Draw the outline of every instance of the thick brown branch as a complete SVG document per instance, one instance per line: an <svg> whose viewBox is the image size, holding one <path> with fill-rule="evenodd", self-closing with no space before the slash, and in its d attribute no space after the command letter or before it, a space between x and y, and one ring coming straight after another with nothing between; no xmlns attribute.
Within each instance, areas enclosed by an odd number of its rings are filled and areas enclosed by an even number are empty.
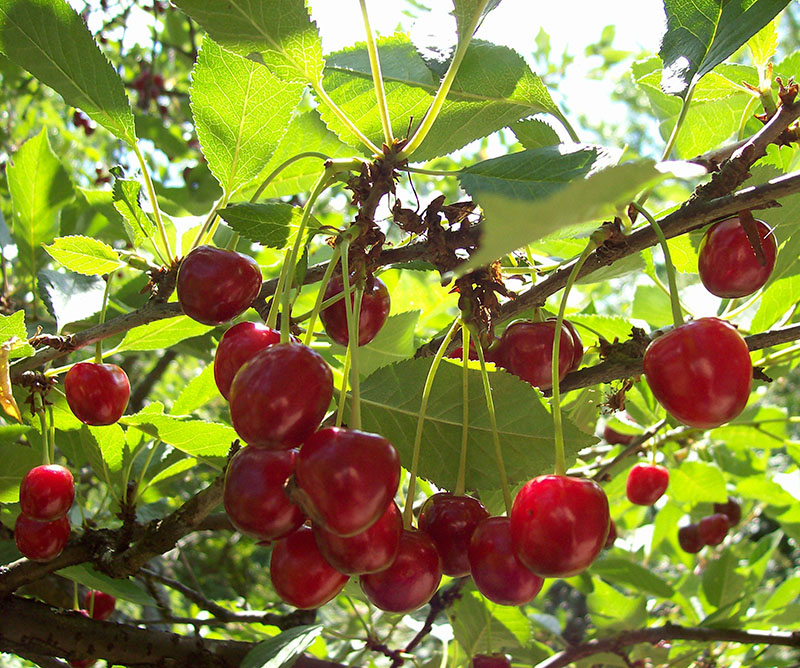
<svg viewBox="0 0 800 668"><path fill-rule="evenodd" d="M668 624L663 626L622 632L608 638L595 640L568 648L537 664L534 668L564 668L583 658L605 652L616 652L623 648L642 643L654 644L663 640L685 640L705 643L714 642L732 642L744 644L774 645L800 648L800 633L749 631L731 629L699 628L684 627Z"/></svg>

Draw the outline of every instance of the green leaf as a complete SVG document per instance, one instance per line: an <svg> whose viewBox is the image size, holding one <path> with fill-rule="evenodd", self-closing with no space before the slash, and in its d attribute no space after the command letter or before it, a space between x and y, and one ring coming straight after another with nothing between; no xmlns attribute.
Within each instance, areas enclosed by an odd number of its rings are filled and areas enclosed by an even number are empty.
<svg viewBox="0 0 800 668"><path fill-rule="evenodd" d="M315 23L311 20L303 0L229 0L223 3L200 0L176 0L175 4L203 27L214 40L226 49L245 57L257 54L276 75L287 81L321 82L324 63L320 39Z"/></svg>
<svg viewBox="0 0 800 668"><path fill-rule="evenodd" d="M133 145L136 140L133 115L120 77L100 50L81 17L63 0L0 0L0 51L60 94L68 105L79 108L117 137Z"/></svg>
<svg viewBox="0 0 800 668"><path fill-rule="evenodd" d="M139 248L143 245L146 239L155 239L157 232L156 225L149 216L142 209L139 203L141 185L138 181L123 179L116 179L113 188L113 206L122 216L126 231L134 247Z"/></svg>
<svg viewBox="0 0 800 668"><path fill-rule="evenodd" d="M0 503L16 503L19 498L19 486L23 478L29 470L42 463L42 448L5 442L0 445L0 452L2 456L3 465L0 471ZM29 432L32 428L22 425L11 425L2 427L4 435L14 435L15 438Z"/></svg>
<svg viewBox="0 0 800 668"><path fill-rule="evenodd" d="M555 113L557 109L543 83L529 68L521 56L509 48L475 40L470 45L444 105L431 131L414 155L414 161L422 161L446 154L522 118L541 112ZM406 36L398 34L378 41L381 64L392 127L396 136L405 136L410 119L421 119L430 105L439 82ZM359 128L379 146L384 139L374 90L366 45L360 44L329 56L325 72L325 86L332 99L349 117L357 119ZM327 106L321 105L321 115L326 124L345 142L355 145L356 139Z"/></svg>
<svg viewBox="0 0 800 668"><path fill-rule="evenodd" d="M199 374L190 380L183 389L172 407L171 414L176 415L188 415L210 401L220 396L214 377L214 369L213 365L207 365Z"/></svg>
<svg viewBox="0 0 800 668"><path fill-rule="evenodd" d="M453 0L455 17L458 31L459 41L469 36L467 33L470 25L477 20L478 25L488 13L494 9L500 4L501 0Z"/></svg>
<svg viewBox="0 0 800 668"><path fill-rule="evenodd" d="M537 119L527 119L513 123L510 127L521 144L526 149L532 149L560 144L560 140L559 136L552 126L543 120Z"/></svg>
<svg viewBox="0 0 800 668"><path fill-rule="evenodd" d="M78 236L57 237L51 246L45 246L45 250L68 270L84 275L93 276L111 273L122 265L118 255L112 247L101 241L90 237Z"/></svg>
<svg viewBox="0 0 800 668"><path fill-rule="evenodd" d="M191 106L197 133L210 169L228 197L256 175L265 166L287 128L292 112L299 102L304 86L302 82L285 83L260 64L224 49L210 39L205 39L192 72L192 84L190 90Z"/></svg>
<svg viewBox="0 0 800 668"><path fill-rule="evenodd" d="M593 591L587 597L587 602L594 623L600 628L609 629L636 628L642 626L647 616L646 607L646 598L642 596L635 596L625 595L600 579L593 579Z"/></svg>
<svg viewBox="0 0 800 668"><path fill-rule="evenodd" d="M742 596L746 578L737 568L738 560L731 550L727 550L716 559L709 561L703 576L702 582L703 590L709 602L718 608L732 604Z"/></svg>
<svg viewBox="0 0 800 668"><path fill-rule="evenodd" d="M93 276L84 276L72 273L63 273L43 268L38 275L38 286L41 297L50 314L55 318L58 332L66 324L83 320L90 317L101 310L106 283L101 278Z"/></svg>
<svg viewBox="0 0 800 668"><path fill-rule="evenodd" d="M265 641L260 642L246 655L241 664L241 668L282 668L291 666L294 662L320 635L323 629L322 625L310 625L293 627Z"/></svg>
<svg viewBox="0 0 800 668"><path fill-rule="evenodd" d="M125 436L123 431L118 424L113 424L106 426L96 426L86 427L86 432L96 444L110 473L117 473L122 467L125 444Z"/></svg>
<svg viewBox="0 0 800 668"><path fill-rule="evenodd" d="M790 0L663 0L667 18L667 28L659 53L664 64L662 87L666 93L685 96L691 83L698 80L720 64L766 25L788 4Z"/></svg>
<svg viewBox="0 0 800 668"><path fill-rule="evenodd" d="M754 64L759 67L763 67L772 59L776 52L778 44L778 20L776 19L768 23L747 42Z"/></svg>
<svg viewBox="0 0 800 668"><path fill-rule="evenodd" d="M44 253L41 248L41 244L50 243L59 233L59 211L73 196L73 187L66 172L50 147L46 131L42 130L23 144L13 157L13 164L8 167L8 188L11 196L13 210L11 222L11 232L18 249L18 260L22 268L31 278L31 284L42 263Z"/></svg>
<svg viewBox="0 0 800 668"><path fill-rule="evenodd" d="M160 350L168 348L183 340L202 335L214 328L202 324L182 315L152 322L129 330L114 352Z"/></svg>
<svg viewBox="0 0 800 668"><path fill-rule="evenodd" d="M13 338L23 341L28 338L25 322L25 313L22 309L9 315L0 315L0 343L9 341ZM32 346L28 344L23 344L12 348L9 353L9 359L13 359L32 356L35 352Z"/></svg>
<svg viewBox="0 0 800 668"><path fill-rule="evenodd" d="M648 569L630 560L616 557L609 557L600 559L593 563L591 567L593 575L598 575L611 582L617 584L621 583L627 585L637 592L644 591L663 598L671 598L675 593L673 587Z"/></svg>
<svg viewBox="0 0 800 668"><path fill-rule="evenodd" d="M56 573L60 575L92 589L101 591L116 597L139 605L148 606L154 605L154 601L140 585L129 579L114 579L97 571L89 565L82 564L61 569Z"/></svg>
<svg viewBox="0 0 800 668"><path fill-rule="evenodd" d="M703 502L715 502L724 503L727 499L727 495L724 477L718 468L714 465L698 461L688 461L671 471L668 495L676 501L694 505Z"/></svg>
<svg viewBox="0 0 800 668"><path fill-rule="evenodd" d="M539 393L528 384L505 371L490 373L500 439L508 479L512 485L553 469L554 436L552 418ZM362 422L365 430L380 433L390 440L397 449L403 466L410 467L423 385L431 363L431 359L412 359L379 369L361 383ZM457 469L453 464L459 458L462 426L462 370L460 365L444 360L438 369L429 400L419 463L419 475L446 489L455 488ZM494 443L479 370L471 369L469 373L469 411L470 421L466 478L466 489L498 489L500 485L494 450ZM564 430L567 464L571 465L578 450L594 442L594 438L582 433L565 418Z"/></svg>
<svg viewBox="0 0 800 668"><path fill-rule="evenodd" d="M294 241L303 213L302 208L281 202L267 202L265 203L245 203L232 205L220 210L219 214L233 230L251 241L262 244L267 247L281 249L286 247ZM320 227L320 223L312 215L308 222L308 229L312 230Z"/></svg>
<svg viewBox="0 0 800 668"><path fill-rule="evenodd" d="M465 591L446 611L451 624L455 638L469 657L481 653L512 651L526 645L530 635L530 623L518 608L510 608L493 604L474 591ZM516 634L495 615L503 610L513 614L509 625L515 627Z"/></svg>

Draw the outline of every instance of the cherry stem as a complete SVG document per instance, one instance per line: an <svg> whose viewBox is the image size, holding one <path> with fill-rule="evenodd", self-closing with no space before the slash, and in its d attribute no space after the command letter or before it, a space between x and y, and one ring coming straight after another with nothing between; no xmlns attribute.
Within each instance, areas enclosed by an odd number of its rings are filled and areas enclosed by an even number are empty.
<svg viewBox="0 0 800 668"><path fill-rule="evenodd" d="M105 321L109 297L112 274L108 274L104 276L105 284L106 282L99 319L98 325L102 325ZM95 346L95 362L98 364L102 364L103 360L102 349L102 340L98 340Z"/></svg>
<svg viewBox="0 0 800 668"><path fill-rule="evenodd" d="M277 322L280 300L280 296L283 292L288 272L288 266L291 249L286 248L284 258L276 287L267 317L266 324L270 328L275 329Z"/></svg>
<svg viewBox="0 0 800 668"><path fill-rule="evenodd" d="M366 0L360 0L361 11L366 33L367 45L374 90L375 90L385 142L387 146L391 146L394 141L383 81L378 50L376 46L374 34L371 28L366 4Z"/></svg>
<svg viewBox="0 0 800 668"><path fill-rule="evenodd" d="M469 363L469 354L470 336L469 331L462 321L461 327L462 339L462 431L461 446L457 479L454 493L458 496L464 495L465 491L465 480L469 430L469 385L468 381Z"/></svg>
<svg viewBox="0 0 800 668"><path fill-rule="evenodd" d="M336 421L335 426L340 428L343 422L344 410L346 403L346 396L351 359L349 346L347 346L344 364L342 372L342 380L340 390L339 403L337 409Z"/></svg>
<svg viewBox="0 0 800 668"><path fill-rule="evenodd" d="M327 265L320 283L319 291L313 308L309 316L306 333L304 339L304 345L309 346L312 340L317 317L323 308L324 298L325 291L335 268L339 261L341 253L340 244L335 245L332 256Z"/></svg>
<svg viewBox="0 0 800 668"><path fill-rule="evenodd" d="M507 515L510 515L512 502L508 480L503 458L491 386L486 366L484 352L479 342L475 347L478 354L487 410L489 416L494 444L496 463L500 479L503 496ZM475 338L479 341L478 337Z"/></svg>
<svg viewBox="0 0 800 668"><path fill-rule="evenodd" d="M47 465L51 464L49 441L49 431L46 419L42 396L40 392L33 392L33 399L35 410L39 417L42 437L43 455L43 464Z"/></svg>
<svg viewBox="0 0 800 668"><path fill-rule="evenodd" d="M309 157L313 157L325 160L329 160L330 156L319 152L311 151L306 152L302 152L288 159L275 168L264 180L250 198L251 203L256 202L264 191L279 174L286 168L297 161Z"/></svg>
<svg viewBox="0 0 800 668"><path fill-rule="evenodd" d="M73 581L73 602L74 610L79 610L78 584L77 581Z"/></svg>
<svg viewBox="0 0 800 668"><path fill-rule="evenodd" d="M596 246L595 240L590 240L573 267L568 277L560 303L555 325L551 367L552 375L552 395L551 404L554 427L555 460L554 473L558 476L565 476L567 471L564 444L562 417L560 405L560 397L559 360L560 342L565 312L569 294L574 283L583 265Z"/></svg>
<svg viewBox="0 0 800 668"><path fill-rule="evenodd" d="M674 325L676 328L682 325L684 321L677 286L674 266L672 262L668 244L662 229L653 216L648 212L638 202L633 202L632 205L649 222L655 233L661 246L664 255L670 295L670 299Z"/></svg>
<svg viewBox="0 0 800 668"><path fill-rule="evenodd" d="M238 232L234 232L226 246L226 250L236 251L236 248L240 240L240 236Z"/></svg>
<svg viewBox="0 0 800 668"><path fill-rule="evenodd" d="M359 280L355 285L352 299L349 269L349 243L345 242L341 257L344 301L348 333L348 355L350 362L350 368L349 373L352 401L350 416L348 423L351 428L360 429L361 424L360 405L360 387L358 373L358 345L360 312L363 293L363 286Z"/></svg>
<svg viewBox="0 0 800 668"><path fill-rule="evenodd" d="M150 176L148 167L143 155L140 150L138 144L134 142L131 145L139 163L145 183L146 188L153 210L157 226L165 252L167 261L172 261L175 257L173 254L158 204L152 180Z"/></svg>
<svg viewBox="0 0 800 668"><path fill-rule="evenodd" d="M406 529L412 529L412 522L413 506L420 451L427 407L433 383L440 364L460 322L457 318L452 324L439 347L434 357L428 372L423 389L412 455L412 462L409 474L408 490L403 511L403 522Z"/></svg>
<svg viewBox="0 0 800 668"><path fill-rule="evenodd" d="M52 404L47 405L48 412L49 426L48 430L49 448L50 461L55 461L55 426L54 413Z"/></svg>

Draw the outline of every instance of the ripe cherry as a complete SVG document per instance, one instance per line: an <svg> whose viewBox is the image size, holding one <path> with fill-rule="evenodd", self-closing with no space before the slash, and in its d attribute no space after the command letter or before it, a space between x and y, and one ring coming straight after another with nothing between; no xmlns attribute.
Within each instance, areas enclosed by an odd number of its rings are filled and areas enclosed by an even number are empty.
<svg viewBox="0 0 800 668"><path fill-rule="evenodd" d="M390 297L388 289L384 283L377 277L367 278L360 311L358 345L362 346L373 340L383 326L389 314L390 308ZM348 344L349 339L344 298L321 311L320 318L327 334L332 340L344 346ZM325 300L342 293L344 289L342 275L331 278L326 288L324 295ZM351 295L351 305L356 297Z"/></svg>
<svg viewBox="0 0 800 668"><path fill-rule="evenodd" d="M606 541L604 545L604 549L610 549L614 544L618 536L616 525L612 518L609 525L609 532Z"/></svg>
<svg viewBox="0 0 800 668"><path fill-rule="evenodd" d="M364 531L349 537L341 537L314 524L313 529L318 548L327 561L337 570L348 575L358 575L380 571L388 567L394 560L398 550L403 527L402 516L393 500L378 521Z"/></svg>
<svg viewBox="0 0 800 668"><path fill-rule="evenodd" d="M333 599L344 587L350 577L335 570L324 558L318 549L311 529L304 526L275 543L271 556L270 575L274 589L281 599L294 607L304 609L316 608Z"/></svg>
<svg viewBox="0 0 800 668"><path fill-rule="evenodd" d="M726 503L715 503L713 506L714 513L721 513L727 516L731 526L737 525L740 521L742 512L740 504L736 500L729 496Z"/></svg>
<svg viewBox="0 0 800 668"><path fill-rule="evenodd" d="M130 394L130 384L127 376L121 368L113 364L100 364L92 362L76 363L67 373L64 382L64 386L67 402L74 415L81 421L91 426L101 426L116 423L123 414L127 406Z"/></svg>
<svg viewBox="0 0 800 668"><path fill-rule="evenodd" d="M33 468L24 477L20 486L19 496L21 511L30 518L39 521L51 521L65 514L71 506L74 499L74 484L73 477L70 471L61 465L42 465Z"/></svg>
<svg viewBox="0 0 800 668"><path fill-rule="evenodd" d="M669 471L663 466L643 464L636 464L629 472L626 485L626 492L628 500L632 503L645 506L652 506L666 491L669 481Z"/></svg>
<svg viewBox="0 0 800 668"><path fill-rule="evenodd" d="M546 474L528 481L516 496L510 516L510 529L514 551L522 563L535 573L543 577L568 577L584 571L596 558L605 544L609 529L610 517L607 497L601 487L592 480Z"/></svg>
<svg viewBox="0 0 800 668"><path fill-rule="evenodd" d="M700 279L708 291L717 296L724 298L735 298L748 296L764 286L773 271L777 249L776 239L770 228L762 221L755 221L764 254L765 264L760 263L739 220L739 216L735 216L711 225L700 243L698 259L698 268Z"/></svg>
<svg viewBox="0 0 800 668"><path fill-rule="evenodd" d="M486 655L480 654L473 656L471 664L472 668L511 668L511 661L503 654L496 654Z"/></svg>
<svg viewBox="0 0 800 668"><path fill-rule="evenodd" d="M403 530L399 548L395 559L390 566L382 571L360 576L361 589L373 605L384 611L396 613L410 612L426 604L434 594L441 580L442 572L440 559L434 543L426 534L416 531Z"/></svg>
<svg viewBox="0 0 800 668"><path fill-rule="evenodd" d="M555 321L534 322L528 321L518 321L510 325L502 334L500 346L500 355L506 370L540 389L549 389L552 385L552 355L555 326ZM571 369L575 356L575 348L572 336L568 329L562 326L559 347L559 378L563 379Z"/></svg>
<svg viewBox="0 0 800 668"><path fill-rule="evenodd" d="M644 353L644 373L655 398L674 417L688 426L704 429L716 427L738 416L747 404L752 383L752 366L747 344L733 325L717 318L709 317L688 322L651 342Z"/></svg>
<svg viewBox="0 0 800 668"><path fill-rule="evenodd" d="M91 617L94 619L104 621L110 618L114 611L116 602L116 598L101 591L90 590L86 592L84 599L84 606L87 611L91 611Z"/></svg>
<svg viewBox="0 0 800 668"><path fill-rule="evenodd" d="M518 558L512 548L512 544L509 518L496 516L485 519L478 524L472 536L468 550L468 557L472 574L476 587L485 597L494 602L503 605L519 606L529 602L537 596L543 584L543 579L529 570Z"/></svg>
<svg viewBox="0 0 800 668"><path fill-rule="evenodd" d="M296 343L273 345L258 353L238 371L231 386L229 401L233 427L241 438L250 445L272 449L288 449L299 445L316 430L328 409L333 395L333 380L331 371L324 359L310 348Z"/></svg>
<svg viewBox="0 0 800 668"><path fill-rule="evenodd" d="M721 543L726 536L730 527L730 522L726 514L716 513L712 515L704 518L698 523L698 535L705 545L715 546Z"/></svg>
<svg viewBox="0 0 800 668"><path fill-rule="evenodd" d="M313 434L305 440L296 463L295 480L304 500L301 504L316 524L339 536L352 536L368 529L384 514L398 488L400 473L399 457L393 445L386 439L378 435L360 431L336 428L326 428Z"/></svg>
<svg viewBox="0 0 800 668"><path fill-rule="evenodd" d="M70 524L66 514L52 521L42 522L29 518L21 513L17 518L14 531L15 541L18 549L24 556L33 561L42 562L50 561L58 556L66 545L70 532Z"/></svg>
<svg viewBox="0 0 800 668"><path fill-rule="evenodd" d="M569 372L577 370L582 362L584 354L584 349L582 340L574 324L567 320L563 320L563 326L568 330L572 337L573 343L573 358L569 368ZM554 317L546 319L549 321L555 322L558 320Z"/></svg>
<svg viewBox="0 0 800 668"><path fill-rule="evenodd" d="M261 288L262 276L258 265L253 258L233 251L215 248L210 246L199 246L190 252L183 260L179 269L176 287L178 300L185 314L195 320L208 325L217 325L235 318L246 310L252 303Z"/></svg>
<svg viewBox="0 0 800 668"><path fill-rule="evenodd" d="M298 450L267 450L249 446L238 451L229 464L225 478L224 499L225 510L232 524L240 531L264 541L272 541L283 537L294 531L306 520L301 510L291 502L285 491L284 486L294 470Z"/></svg>
<svg viewBox="0 0 800 668"><path fill-rule="evenodd" d="M435 544L442 560L443 573L453 577L461 577L470 574L470 566L467 553L472 535L478 523L489 517L489 513L480 501L470 496L458 496L448 493L437 493L427 499L421 509L419 519L419 529L429 535Z"/></svg>
<svg viewBox="0 0 800 668"><path fill-rule="evenodd" d="M683 527L678 530L678 541L680 546L684 551L692 554L696 554L703 548L705 544L699 534L697 524L693 523Z"/></svg>
<svg viewBox="0 0 800 668"><path fill-rule="evenodd" d="M280 341L280 332L260 323L250 322L241 322L229 328L222 337L217 347L214 362L214 376L216 384L220 392L225 399L229 398L231 385L236 372L258 352Z"/></svg>

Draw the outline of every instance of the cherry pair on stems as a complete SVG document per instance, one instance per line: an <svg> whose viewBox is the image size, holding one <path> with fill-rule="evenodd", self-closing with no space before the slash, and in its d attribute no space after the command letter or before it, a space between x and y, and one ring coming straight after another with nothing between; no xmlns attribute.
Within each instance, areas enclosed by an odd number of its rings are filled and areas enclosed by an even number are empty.
<svg viewBox="0 0 800 668"><path fill-rule="evenodd" d="M729 497L726 503L715 503L713 507L713 514L705 517L696 524L692 523L679 529L678 534L679 544L684 551L694 554L698 552L705 546L716 546L722 542L731 527L739 523L741 519L741 508L738 502Z"/></svg>
<svg viewBox="0 0 800 668"><path fill-rule="evenodd" d="M74 499L74 483L72 475L65 467L58 465L43 465L35 467L28 472L20 484L20 513L15 523L14 534L17 547L24 556L33 561L47 562L53 559L60 554L67 542L70 532L70 523L66 514Z"/></svg>

